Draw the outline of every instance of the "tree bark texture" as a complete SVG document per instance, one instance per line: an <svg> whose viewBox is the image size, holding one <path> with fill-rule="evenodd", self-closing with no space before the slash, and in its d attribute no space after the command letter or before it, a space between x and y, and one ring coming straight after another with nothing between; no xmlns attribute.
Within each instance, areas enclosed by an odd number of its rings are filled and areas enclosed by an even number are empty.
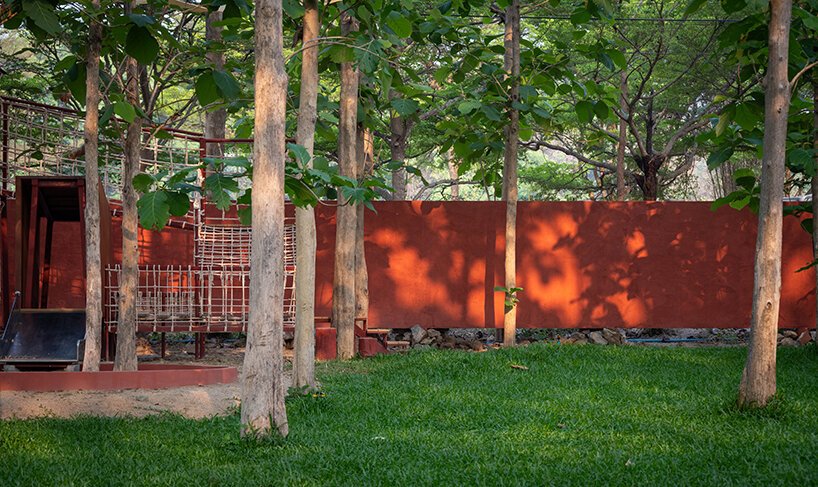
<svg viewBox="0 0 818 487"><path fill-rule="evenodd" d="M212 11L206 18L206 40L209 45L206 55L207 59L214 69L220 71L224 69L224 52L220 45L222 42L222 28L215 24L223 19L221 11ZM224 139L226 136L226 129L227 111L223 107L216 110L209 110L205 112L205 117L204 136L208 139ZM206 147L206 152L208 156L223 156L224 152L223 144L219 143L208 143Z"/></svg>
<svg viewBox="0 0 818 487"><path fill-rule="evenodd" d="M402 167L392 172L392 186L393 188L392 199L400 201L407 199L407 172L403 166L406 158L406 151L410 128L410 122L399 115L393 108L390 115L390 147L391 159L395 164L399 163ZM400 96L393 91L390 98L396 98Z"/></svg>
<svg viewBox="0 0 818 487"><path fill-rule="evenodd" d="M619 118L619 136L617 150L616 168L617 186L616 196L618 201L624 201L627 197L625 181L625 172L624 168L625 162L625 149L627 141L627 121L623 118ZM620 85L620 108L623 115L627 112L628 108L627 101L627 92L628 88L627 81L627 74L624 70L621 72Z"/></svg>
<svg viewBox="0 0 818 487"><path fill-rule="evenodd" d="M818 175L812 177L811 184L811 188L813 224L812 232L813 246L813 259L818 261ZM818 167L818 71L813 71L812 83L813 95L813 146L816 151L815 159L816 167ZM816 300L816 332L818 337L818 300ZM816 293L818 293L818 268L815 268ZM815 342L818 343L818 338Z"/></svg>
<svg viewBox="0 0 818 487"><path fill-rule="evenodd" d="M458 167L453 148L450 148L447 152L446 156L447 158L447 165L449 173L450 179L454 182L450 188L452 200L460 200L460 192L459 194L460 187L459 180Z"/></svg>
<svg viewBox="0 0 818 487"><path fill-rule="evenodd" d="M769 26L769 62L766 77L765 100L765 119L758 231L756 247L753 304L751 320L751 332L747 358L740 385L738 402L740 406L765 407L776 391L776 353L781 281L781 265L783 194L787 121L790 98L790 86L788 78L788 44L792 5L790 1L771 0L771 20Z"/></svg>
<svg viewBox="0 0 818 487"><path fill-rule="evenodd" d="M337 330L337 355L339 359L349 359L355 355L355 238L357 223L357 211L354 205L350 204L339 192L336 219L336 239L333 286L332 321ZM352 62L343 62L341 66L339 141L339 164L340 174L357 180L356 142L357 120L358 75ZM342 35L346 35L357 28L357 22L350 12L346 10L341 17Z"/></svg>
<svg viewBox="0 0 818 487"><path fill-rule="evenodd" d="M136 341L138 277L138 229L137 196L132 180L139 170L141 149L141 119L137 116L127 127L122 170L122 264L119 287L119 313L117 327L117 338L114 371L133 371L137 370ZM139 67L135 58L126 57L126 99L133 107L139 107ZM130 13L136 3L132 0L126 4L126 13Z"/></svg>
<svg viewBox="0 0 818 487"><path fill-rule="evenodd" d="M241 436L268 437L277 433L284 437L288 435L283 368L283 311L284 285L283 266L285 129L286 115L287 81L283 58L282 7L281 0L258 0L256 4L255 35L255 121L254 166L252 203L251 280L247 345L244 361L241 394Z"/></svg>
<svg viewBox="0 0 818 487"><path fill-rule="evenodd" d="M308 390L316 390L315 367L315 314L314 310L316 262L316 228L314 208L296 208L296 275L295 279L296 315L294 346L293 379L295 388ZM305 148L311 158L314 152L315 127L317 114L318 72L318 52L319 18L316 0L304 0L302 62L299 109L297 123L296 143ZM311 160L307 166L313 166Z"/></svg>
<svg viewBox="0 0 818 487"><path fill-rule="evenodd" d="M368 271L365 252L365 205L356 205L357 216L355 246L355 302L356 309L355 314L356 318L368 320L369 304ZM373 170L374 164L374 145L371 131L366 128L359 128L358 133L357 151L359 180L369 176Z"/></svg>
<svg viewBox="0 0 818 487"><path fill-rule="evenodd" d="M511 75L511 82L509 106L509 122L505 129L506 140L504 153L503 180L503 198L506 203L505 238L505 286L508 291L516 286L516 233L518 192L517 173L518 144L519 140L519 110L512 105L519 100L520 51L520 35L519 0L512 0L506 11L506 19L504 41L505 50L504 61L505 70ZM505 306L503 340L505 346L516 346L516 306Z"/></svg>
<svg viewBox="0 0 818 487"><path fill-rule="evenodd" d="M95 18L89 24L89 36L86 66L86 109L84 129L85 157L85 180L86 198L84 212L86 246L85 251L86 273L86 322L85 347L82 367L84 371L99 371L101 352L101 336L103 321L101 243L99 192L98 150L100 89L99 82L99 74L102 26ZM93 0L92 5L95 14L99 12L100 6L99 0Z"/></svg>

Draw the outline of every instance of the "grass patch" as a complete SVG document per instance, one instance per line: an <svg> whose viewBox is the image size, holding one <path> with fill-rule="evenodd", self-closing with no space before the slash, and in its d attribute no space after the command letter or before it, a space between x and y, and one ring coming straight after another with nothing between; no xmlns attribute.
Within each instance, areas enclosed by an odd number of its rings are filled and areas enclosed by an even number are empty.
<svg viewBox="0 0 818 487"><path fill-rule="evenodd" d="M432 351L318 366L325 397L294 397L287 401L291 436L284 441L250 442L239 439L238 415L195 421L169 415L143 419L48 419L0 422L0 485L142 484L155 485L295 485L493 484L532 485L557 484L804 485L818 483L815 454L818 449L818 354L813 347L779 350L779 395L771 409L746 412L735 407L736 392L746 352L743 348L667 348L537 345L479 354L450 351Z"/></svg>

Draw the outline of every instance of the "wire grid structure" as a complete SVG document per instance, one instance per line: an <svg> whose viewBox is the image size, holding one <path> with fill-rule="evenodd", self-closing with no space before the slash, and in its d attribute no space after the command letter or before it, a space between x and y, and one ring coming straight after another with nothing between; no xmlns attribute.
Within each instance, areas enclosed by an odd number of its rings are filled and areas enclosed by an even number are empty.
<svg viewBox="0 0 818 487"><path fill-rule="evenodd" d="M178 221L176 227L195 231L192 265L140 266L138 274L137 324L139 331L176 332L244 332L248 322L249 306L251 228L241 225L235 211L221 212L197 199L190 214ZM16 176L84 176L84 117L74 110L0 96L0 123L2 127L0 178L0 194L13 199ZM252 152L252 140L210 140L197 133L166 128L160 137L155 136L155 129L148 127L144 131L140 171L154 173L165 170L171 173L189 168L221 164L229 171L230 159L249 158ZM119 200L121 195L122 140L101 131L99 147L100 178L108 199ZM293 326L295 310L294 286L295 274L295 229L293 219L287 218L284 227L284 277L285 283L284 326ZM110 266L106 271L105 326L114 332L118 323L120 266ZM113 214L121 213L118 202L111 201ZM249 185L249 181L240 181L240 188Z"/></svg>

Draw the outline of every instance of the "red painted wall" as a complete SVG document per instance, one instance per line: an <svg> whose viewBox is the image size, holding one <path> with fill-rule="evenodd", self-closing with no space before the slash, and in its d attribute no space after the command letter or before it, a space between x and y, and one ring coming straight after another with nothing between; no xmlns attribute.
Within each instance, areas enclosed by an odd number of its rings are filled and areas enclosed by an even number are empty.
<svg viewBox="0 0 818 487"><path fill-rule="evenodd" d="M748 211L738 212L726 207L714 213L707 202L520 202L518 213L518 281L524 291L519 294L518 323L524 327L748 327L752 294L756 217ZM366 246L371 298L370 326L403 328L418 324L428 327L502 327L502 295L493 288L503 283L504 212L502 202L376 202L377 214L366 210ZM784 249L781 327L814 327L814 271L794 272L811 260L811 241L793 216L784 219ZM193 231L169 227L161 232L140 231L141 264L190 265L193 261ZM335 232L333 206L320 206L316 209L318 233L316 315L330 316ZM55 274L62 280L52 283L52 299L69 304L83 292L69 284L79 262L79 240L72 240L77 232L65 231L59 245L55 239ZM120 261L119 219L114 219L112 231L114 262Z"/></svg>
<svg viewBox="0 0 818 487"><path fill-rule="evenodd" d="M708 202L520 202L518 213L518 285L525 290L519 294L518 322L521 327L578 328L589 327L744 327L749 325L752 296L756 217L750 212L725 208L713 213ZM371 299L370 326L403 328L418 324L429 327L502 327L502 295L492 289L503 284L504 210L500 202L377 202L377 213L366 211L366 246ZM784 249L781 327L814 327L814 271L794 272L811 260L811 240L794 217L784 218ZM330 315L334 233L334 209L320 206L317 211L318 239L317 314Z"/></svg>

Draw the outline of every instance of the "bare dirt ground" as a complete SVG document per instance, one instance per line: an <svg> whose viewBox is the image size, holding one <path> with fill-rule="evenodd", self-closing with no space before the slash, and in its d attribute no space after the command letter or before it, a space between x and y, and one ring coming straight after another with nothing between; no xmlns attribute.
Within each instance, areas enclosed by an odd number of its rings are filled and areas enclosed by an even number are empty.
<svg viewBox="0 0 818 487"><path fill-rule="evenodd" d="M138 417L169 412L192 418L203 418L232 413L239 404L240 384L238 379L235 383L153 390L73 391L47 392L0 391L0 419L50 417L68 418L80 415L107 416L131 416ZM209 342L206 356L200 361L193 360L193 344L180 344L170 345L164 362L212 365L228 365L240 368L244 353L244 347L228 348L219 348ZM287 388L290 381L290 368L287 364L285 371ZM285 350L285 360L291 360L291 350ZM140 350L143 356L148 355L145 350Z"/></svg>

